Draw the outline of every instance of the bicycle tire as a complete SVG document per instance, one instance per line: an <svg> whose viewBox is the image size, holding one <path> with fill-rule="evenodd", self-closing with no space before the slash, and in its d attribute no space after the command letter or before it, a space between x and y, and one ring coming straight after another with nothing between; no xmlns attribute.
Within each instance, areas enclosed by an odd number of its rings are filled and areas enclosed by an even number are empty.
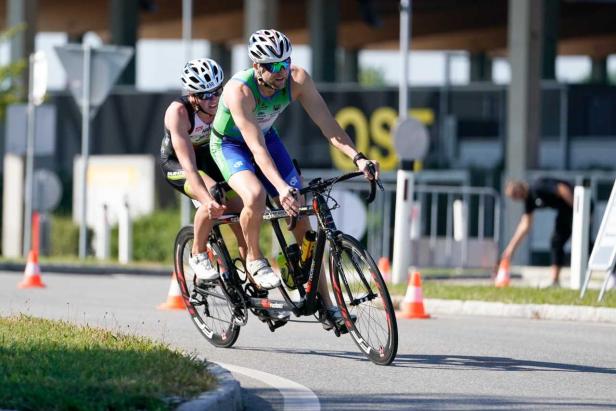
<svg viewBox="0 0 616 411"><path fill-rule="evenodd" d="M211 288L207 289L207 294L195 292L195 276L188 263L194 237L192 226L186 226L181 229L176 238L175 244L174 261L177 279L185 304L193 322L204 337L214 346L224 348L229 348L236 342L241 328L234 321L234 305L229 300L227 292L223 288L222 273L226 271L226 264L217 244L208 243L212 263L222 276L213 282Z"/></svg>
<svg viewBox="0 0 616 411"><path fill-rule="evenodd" d="M398 346L398 334L395 313L388 290L377 266L372 258L356 239L346 234L340 234L336 240L336 250L330 250L330 273L337 303L345 320L345 324L353 340L363 353L374 363L380 365L389 365L395 358ZM355 321L350 320L355 315ZM372 294L372 298L365 298Z"/></svg>

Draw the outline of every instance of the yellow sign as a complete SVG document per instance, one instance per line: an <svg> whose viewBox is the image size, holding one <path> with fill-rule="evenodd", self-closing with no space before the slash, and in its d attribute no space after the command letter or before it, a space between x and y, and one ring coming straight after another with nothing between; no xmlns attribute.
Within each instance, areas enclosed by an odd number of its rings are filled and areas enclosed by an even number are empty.
<svg viewBox="0 0 616 411"><path fill-rule="evenodd" d="M355 144L357 149L365 154L369 158L380 162L381 171L390 171L395 169L398 163L398 158L395 152L393 141L392 131L398 119L397 111L390 107L380 107L373 111L368 120L365 113L358 108L349 106L341 109L337 112L335 118L343 129L353 128L355 132ZM351 159L330 145L330 151L333 163L336 168L346 171L354 170L355 167ZM427 108L409 109L409 115L426 125L434 124L434 110Z"/></svg>

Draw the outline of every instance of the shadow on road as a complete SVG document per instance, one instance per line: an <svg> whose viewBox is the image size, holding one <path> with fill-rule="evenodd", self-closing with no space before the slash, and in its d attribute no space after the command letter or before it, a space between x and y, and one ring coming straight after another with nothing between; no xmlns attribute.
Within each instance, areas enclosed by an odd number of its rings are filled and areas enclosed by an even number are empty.
<svg viewBox="0 0 616 411"><path fill-rule="evenodd" d="M348 359L365 361L369 361L366 356L365 356L359 352L345 351L324 350L302 349L291 349L271 348L240 346L240 347L236 346L231 349L235 350L255 352L263 352L298 355L310 355L326 357L331 357Z"/></svg>
<svg viewBox="0 0 616 411"><path fill-rule="evenodd" d="M514 397L440 394L421 395L384 393L376 395L371 394L369 398L365 396L344 396L320 394L319 398L322 404L326 404L327 411L358 410L369 410L373 411L384 410L392 411L403 410L508 410L539 410L568 409L572 410L593 409L616 409L616 404L597 401L586 401L577 399L557 398L542 398L522 399Z"/></svg>
<svg viewBox="0 0 616 411"><path fill-rule="evenodd" d="M527 360L501 357L468 356L446 355L420 355L398 354L392 365L396 367L424 368L435 369L462 370L475 370L480 369L492 371L510 371L521 372L536 371L551 372L549 371L607 374L616 374L616 369L581 365ZM366 357L359 352L347 351L299 349L289 349L254 347L243 346L232 349L244 351L280 353L298 355L311 355L363 361L368 361Z"/></svg>
<svg viewBox="0 0 616 411"><path fill-rule="evenodd" d="M398 354L394 362L394 366L440 369L480 369L496 371L556 371L593 373L606 374L616 374L616 369L581 365L527 360L502 357L467 356L445 355L402 355Z"/></svg>

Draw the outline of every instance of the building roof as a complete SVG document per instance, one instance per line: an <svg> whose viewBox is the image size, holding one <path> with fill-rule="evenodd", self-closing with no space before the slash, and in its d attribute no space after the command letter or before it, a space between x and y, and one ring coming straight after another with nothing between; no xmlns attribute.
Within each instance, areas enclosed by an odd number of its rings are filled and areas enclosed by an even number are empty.
<svg viewBox="0 0 616 411"><path fill-rule="evenodd" d="M470 52L484 52L490 55L506 55L508 36L507 20L508 0L413 0L412 50L466 50ZM580 54L603 57L616 52L616 0L548 0L545 4L556 4L558 12L558 54ZM398 47L399 27L399 0L339 0L338 44L350 49L378 49ZM54 32L65 32L77 37L87 31L95 31L104 39L109 39L111 0L90 0L85 4L79 0L38 0L37 31ZM244 43L244 0L195 0L194 5L193 38L228 44ZM182 38L182 2L178 0L139 0L139 38ZM278 29L284 31L295 44L309 43L308 10L309 0L279 0ZM0 21L6 25L7 0L0 4Z"/></svg>

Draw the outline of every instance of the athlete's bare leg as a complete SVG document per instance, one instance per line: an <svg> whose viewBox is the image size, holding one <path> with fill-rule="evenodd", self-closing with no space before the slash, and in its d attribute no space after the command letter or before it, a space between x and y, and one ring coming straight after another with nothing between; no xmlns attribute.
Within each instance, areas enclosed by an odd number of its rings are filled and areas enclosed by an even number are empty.
<svg viewBox="0 0 616 411"><path fill-rule="evenodd" d="M206 252L206 248L207 240L213 224L204 207L199 207L195 213L194 224L194 239L192 249L192 255L200 253ZM240 227L236 223L229 226L236 237L240 256L245 259L246 255L246 243ZM242 208L242 200L237 196L229 200L228 199L226 204L230 212L240 212ZM209 191L216 183L212 178L207 175L201 174L203 180ZM189 192L191 187L187 187Z"/></svg>
<svg viewBox="0 0 616 411"><path fill-rule="evenodd" d="M192 253L193 255L206 252L207 239L212 227L212 222L207 212L205 207L201 206L195 211L194 224L194 239L192 247ZM215 185L215 181L210 177L200 172L203 181L208 189ZM190 187L187 182L185 189L189 193L191 192Z"/></svg>
<svg viewBox="0 0 616 411"><path fill-rule="evenodd" d="M265 190L260 182L254 173L248 170L243 170L232 175L228 182L232 189L238 194L241 199L243 204L243 208L240 214L240 223L247 247L246 261L253 261L264 257L259 246L259 240L260 228L265 208L265 201L266 195Z"/></svg>

